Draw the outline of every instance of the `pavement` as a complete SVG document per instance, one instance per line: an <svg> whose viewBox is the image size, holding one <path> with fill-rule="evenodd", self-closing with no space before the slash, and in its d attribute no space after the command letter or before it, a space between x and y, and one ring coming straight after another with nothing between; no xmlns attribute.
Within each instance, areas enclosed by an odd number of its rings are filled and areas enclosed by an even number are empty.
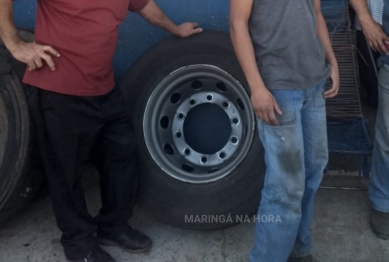
<svg viewBox="0 0 389 262"><path fill-rule="evenodd" d="M389 262L389 241L380 240L371 232L368 221L369 212L370 208L366 191L321 189L317 194L315 217L312 230L314 244L313 252L321 262ZM153 238L154 242L153 249L147 254L130 254L118 248L112 247L106 248L118 262L128 262L132 261L143 262L239 262L248 261L248 255L253 244L255 223L247 222L227 229L208 231L193 231L176 228L162 223L150 216L141 208L137 207L131 223L134 227L143 231ZM56 226L49 197L46 196L33 204L22 214L0 230L0 262L66 262L59 240L60 233ZM92 186L85 193L91 214L97 214L100 204L99 190L98 186Z"/></svg>

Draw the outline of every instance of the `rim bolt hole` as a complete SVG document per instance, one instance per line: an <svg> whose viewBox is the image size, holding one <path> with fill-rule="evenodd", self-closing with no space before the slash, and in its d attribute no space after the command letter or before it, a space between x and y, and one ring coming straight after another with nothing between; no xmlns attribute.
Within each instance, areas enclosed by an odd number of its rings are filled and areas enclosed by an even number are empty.
<svg viewBox="0 0 389 262"><path fill-rule="evenodd" d="M165 116L161 118L160 123L160 124L163 129L167 129L169 126L170 122L169 117Z"/></svg>
<svg viewBox="0 0 389 262"><path fill-rule="evenodd" d="M232 137L231 139L231 143L235 145L238 144L238 138L236 137Z"/></svg>
<svg viewBox="0 0 389 262"><path fill-rule="evenodd" d="M237 102L239 107L243 112L245 109L245 107L241 99L237 99Z"/></svg>
<svg viewBox="0 0 389 262"><path fill-rule="evenodd" d="M183 113L179 113L178 115L178 119L181 120L183 120L185 116Z"/></svg>
<svg viewBox="0 0 389 262"><path fill-rule="evenodd" d="M176 103L180 102L181 98L181 94L177 93L174 93L171 97L170 99L172 104L178 104Z"/></svg>
<svg viewBox="0 0 389 262"><path fill-rule="evenodd" d="M204 156L200 158L202 159L200 160L202 164L206 164L208 160L207 157Z"/></svg>
<svg viewBox="0 0 389 262"><path fill-rule="evenodd" d="M223 107L225 108L229 108L230 107L230 103L228 102L223 102Z"/></svg>
<svg viewBox="0 0 389 262"><path fill-rule="evenodd" d="M234 125L238 125L239 123L239 119L238 118L234 118L232 121L232 122Z"/></svg>
<svg viewBox="0 0 389 262"><path fill-rule="evenodd" d="M220 159L225 159L226 157L226 153L222 152L219 154Z"/></svg>
<svg viewBox="0 0 389 262"><path fill-rule="evenodd" d="M182 137L182 133L181 132L177 132L176 135L177 138L181 138Z"/></svg>
<svg viewBox="0 0 389 262"><path fill-rule="evenodd" d="M192 98L190 101L190 103L192 106L196 104L196 100Z"/></svg>
<svg viewBox="0 0 389 262"><path fill-rule="evenodd" d="M227 88L225 84L221 82L220 82L216 84L216 86L219 90L223 92L227 92Z"/></svg>
<svg viewBox="0 0 389 262"><path fill-rule="evenodd" d="M172 145L168 144L167 143L164 147L164 151L169 155L174 155L174 149Z"/></svg>
<svg viewBox="0 0 389 262"><path fill-rule="evenodd" d="M192 166L185 164L183 166L182 164L182 169L187 172L191 173L194 172L194 168Z"/></svg>
<svg viewBox="0 0 389 262"><path fill-rule="evenodd" d="M198 90L202 88L203 87L203 83L200 81L197 80L193 82L192 83L191 85L193 89Z"/></svg>
<svg viewBox="0 0 389 262"><path fill-rule="evenodd" d="M191 150L187 148L187 149L184 150L185 155L190 155L191 151Z"/></svg>
<svg viewBox="0 0 389 262"><path fill-rule="evenodd" d="M213 95L210 94L206 96L207 101L211 102L213 99Z"/></svg>

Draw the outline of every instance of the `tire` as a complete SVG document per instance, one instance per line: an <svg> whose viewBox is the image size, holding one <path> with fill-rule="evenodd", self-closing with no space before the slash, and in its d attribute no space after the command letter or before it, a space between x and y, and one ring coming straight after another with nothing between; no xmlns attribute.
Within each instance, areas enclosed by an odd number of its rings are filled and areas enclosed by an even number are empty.
<svg viewBox="0 0 389 262"><path fill-rule="evenodd" d="M33 129L30 122L28 108L23 85L21 79L25 70L25 66L14 59L0 41L0 227L12 218L24 208L33 200L40 188L43 182L43 177L40 171L39 159L33 143L34 139ZM26 41L31 41L33 38L33 33L21 32L21 37Z"/></svg>
<svg viewBox="0 0 389 262"><path fill-rule="evenodd" d="M215 32L205 32L188 39L169 38L159 43L143 55L129 70L120 85L121 91L127 103L136 130L140 153L140 174L139 204L157 219L177 227L192 229L212 229L221 228L237 224L256 212L259 205L265 170L264 151L256 133L256 120L250 102L246 80L236 58L228 35Z"/></svg>

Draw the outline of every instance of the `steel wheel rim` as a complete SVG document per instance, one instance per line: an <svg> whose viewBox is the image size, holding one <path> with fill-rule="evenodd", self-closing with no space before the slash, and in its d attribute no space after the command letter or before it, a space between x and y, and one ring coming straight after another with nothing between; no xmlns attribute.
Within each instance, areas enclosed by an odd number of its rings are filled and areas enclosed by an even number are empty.
<svg viewBox="0 0 389 262"><path fill-rule="evenodd" d="M255 119L249 96L241 84L232 76L220 68L209 65L191 65L174 71L159 83L148 100L143 119L144 138L150 155L162 170L175 179L186 182L197 184L214 182L227 176L240 165L247 155L251 147L255 133ZM201 140L199 148L210 148L206 154L195 150L196 143L188 143L192 135L190 131L184 132L186 123L193 124L192 120L199 121L208 117L207 113L199 118L191 117L191 120L184 119L197 110L200 112L209 109L209 115L214 117L218 116L224 120L223 124L227 125L226 118L230 120L231 128L227 127L223 132L222 138L214 137L219 143L204 144L203 140L210 140L210 137L204 138L197 134L192 136ZM209 124L205 133L217 132L212 127L220 128L217 122ZM224 139L226 143L222 146Z"/></svg>

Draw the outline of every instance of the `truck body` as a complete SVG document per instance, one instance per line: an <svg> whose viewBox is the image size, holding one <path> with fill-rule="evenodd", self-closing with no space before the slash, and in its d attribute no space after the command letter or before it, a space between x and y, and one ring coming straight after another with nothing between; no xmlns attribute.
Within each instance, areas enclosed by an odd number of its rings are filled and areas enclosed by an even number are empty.
<svg viewBox="0 0 389 262"><path fill-rule="evenodd" d="M134 123L141 161L140 168L140 204L159 219L176 226L194 229L207 229L223 227L238 223L241 216L254 214L259 205L265 172L264 153L257 134L255 116L251 106L248 85L235 55L229 36L229 0L156 0L165 13L177 24L189 21L198 23L206 32L187 39L178 39L162 29L153 26L134 13L129 13L125 21L119 27L118 47L113 62L116 85L121 91L127 103L129 112ZM31 156L37 156L33 126L31 122L21 80L25 66L19 63L0 44L0 110L0 132L3 127L6 132L0 133L0 170L4 170L4 178L0 182L0 203L0 225L8 220L30 202L42 184L42 169ZM330 31L345 30L349 21L346 15L347 1L322 1L322 9ZM36 1L14 1L14 20L19 29L33 32L36 18ZM208 220L198 220L199 216ZM234 219L226 220L227 216Z"/></svg>

